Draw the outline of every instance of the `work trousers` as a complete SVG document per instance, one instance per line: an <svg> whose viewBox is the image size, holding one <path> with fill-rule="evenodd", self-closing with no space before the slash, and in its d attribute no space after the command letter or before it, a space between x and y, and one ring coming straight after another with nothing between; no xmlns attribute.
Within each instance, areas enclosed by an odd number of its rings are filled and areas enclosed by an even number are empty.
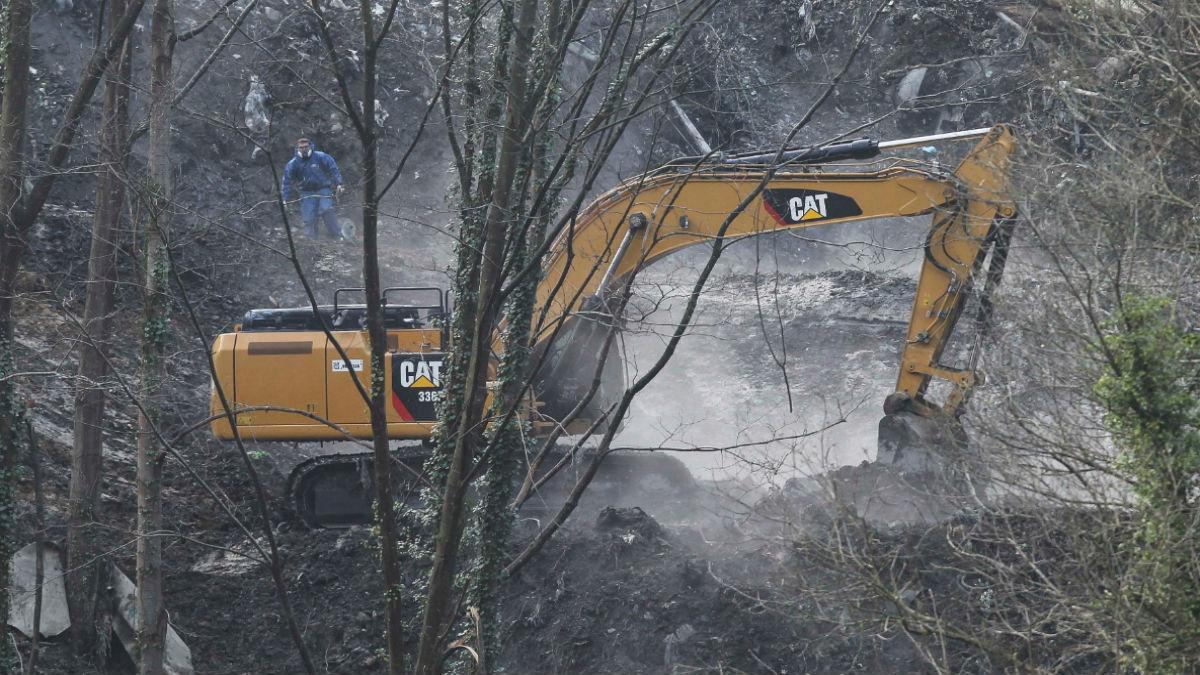
<svg viewBox="0 0 1200 675"><path fill-rule="evenodd" d="M304 224L304 234L308 237L314 239L320 238L317 223L318 218L323 221L328 237L336 240L341 238L341 229L336 216L331 188L323 188L318 191L312 192L302 191L300 205L301 218Z"/></svg>

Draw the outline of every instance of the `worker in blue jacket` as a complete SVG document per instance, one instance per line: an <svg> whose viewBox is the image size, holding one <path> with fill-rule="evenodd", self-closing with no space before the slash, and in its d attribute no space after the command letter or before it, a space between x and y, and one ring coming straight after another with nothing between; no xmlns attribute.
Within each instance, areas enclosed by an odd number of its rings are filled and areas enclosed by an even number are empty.
<svg viewBox="0 0 1200 675"><path fill-rule="evenodd" d="M320 238L316 222L319 216L323 221L329 236L336 241L342 238L334 209L334 196L343 193L342 176L335 160L331 155L317 150L308 138L299 138L296 144L295 155L284 168L282 184L283 196L286 202L295 199L295 191L299 191L301 217L305 227L305 235L314 239Z"/></svg>

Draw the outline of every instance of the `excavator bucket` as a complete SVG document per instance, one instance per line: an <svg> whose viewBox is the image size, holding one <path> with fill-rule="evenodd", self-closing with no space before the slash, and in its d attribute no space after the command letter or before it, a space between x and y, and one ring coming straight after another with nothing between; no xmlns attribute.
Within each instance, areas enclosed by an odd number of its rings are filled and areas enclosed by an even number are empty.
<svg viewBox="0 0 1200 675"><path fill-rule="evenodd" d="M967 436L958 420L948 415L923 416L907 411L888 413L879 422L877 462L889 466L907 474L920 475L938 479L945 484L969 488L972 492L983 487L988 478L985 463L969 446Z"/></svg>

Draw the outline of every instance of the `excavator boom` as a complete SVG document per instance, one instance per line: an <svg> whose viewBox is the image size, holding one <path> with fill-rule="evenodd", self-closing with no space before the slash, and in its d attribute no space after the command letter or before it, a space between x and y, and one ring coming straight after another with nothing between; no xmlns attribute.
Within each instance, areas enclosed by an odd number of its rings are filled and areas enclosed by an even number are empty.
<svg viewBox="0 0 1200 675"><path fill-rule="evenodd" d="M805 166L806 153L826 162L839 157L865 158L880 147L936 141L937 136L883 144L860 141L843 144L842 153L803 151L781 166L767 163L774 157L759 154L729 162L673 162L662 169L631 180L599 198L557 237L546 260L544 281L538 287L537 306L544 308L535 332L540 343L559 342L572 354L549 360L590 375L586 357L599 351L585 340L553 339L581 317L587 320L620 283L659 259L682 248L722 237L726 241L774 232L871 219L932 214L933 221L926 238L924 258L895 390L910 408L927 415L940 407L923 400L932 378L950 381L955 388L946 411L954 412L974 382L972 373L944 367L937 363L953 331L970 285L1003 222L1016 214L1007 186L1007 168L1015 140L1007 126L992 129L948 135L955 138L981 138L952 175L940 174L916 162L896 160L877 170L864 172L855 166ZM573 379L566 371L542 374L539 396L551 413L570 409L579 387L568 387L565 397L555 394Z"/></svg>

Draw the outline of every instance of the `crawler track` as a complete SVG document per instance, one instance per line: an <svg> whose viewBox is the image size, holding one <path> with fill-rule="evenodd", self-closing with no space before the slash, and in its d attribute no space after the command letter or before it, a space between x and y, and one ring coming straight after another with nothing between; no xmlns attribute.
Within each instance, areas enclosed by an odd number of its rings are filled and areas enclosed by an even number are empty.
<svg viewBox="0 0 1200 675"><path fill-rule="evenodd" d="M373 505L375 490L374 458L372 453L342 453L315 457L298 464L289 475L286 486L287 503L292 511L308 526L314 528L338 528L370 524L374 519ZM645 500L659 501L697 489L690 473L678 459L665 453L615 453L607 458L588 489L588 498L604 505L636 504ZM421 447L402 447L392 453L396 501L415 506L420 504L421 470L429 451ZM557 507L574 484L575 474L574 467L569 466L529 500L523 510L538 511Z"/></svg>

